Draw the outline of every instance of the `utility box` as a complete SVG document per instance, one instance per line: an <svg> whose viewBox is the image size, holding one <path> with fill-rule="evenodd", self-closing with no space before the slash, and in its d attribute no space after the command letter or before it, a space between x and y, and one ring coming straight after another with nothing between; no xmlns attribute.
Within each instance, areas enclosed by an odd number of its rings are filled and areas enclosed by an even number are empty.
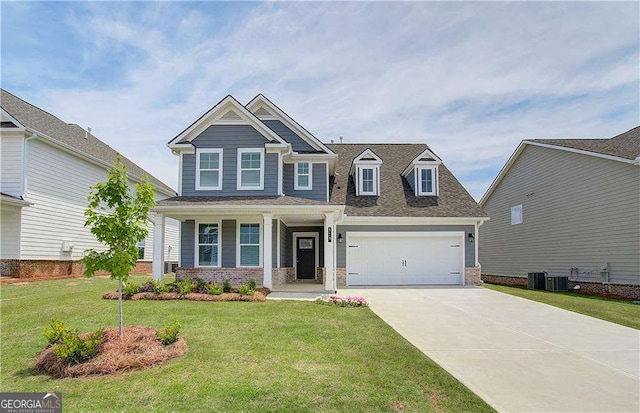
<svg viewBox="0 0 640 413"><path fill-rule="evenodd" d="M547 276L547 272L537 272L533 273L528 273L528 289L533 290L546 290L545 284L545 280Z"/></svg>
<svg viewBox="0 0 640 413"><path fill-rule="evenodd" d="M551 291L555 292L564 291L564 292L568 291L568 276L547 276L546 279L545 288L547 291Z"/></svg>

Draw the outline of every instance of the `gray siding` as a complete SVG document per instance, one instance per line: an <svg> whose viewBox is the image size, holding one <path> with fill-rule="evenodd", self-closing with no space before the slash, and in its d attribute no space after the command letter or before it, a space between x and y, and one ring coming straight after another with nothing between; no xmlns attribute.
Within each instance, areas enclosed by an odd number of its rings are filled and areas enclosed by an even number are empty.
<svg viewBox="0 0 640 413"><path fill-rule="evenodd" d="M293 258L293 232L317 232L319 237L318 242L318 254L319 266L322 267L324 266L324 229L321 225L320 227L288 227L286 231L286 236L287 252L284 258L285 258L283 267L294 267Z"/></svg>
<svg viewBox="0 0 640 413"><path fill-rule="evenodd" d="M415 194L415 167L414 169L410 174L406 176L406 179L408 183L414 194Z"/></svg>
<svg viewBox="0 0 640 413"><path fill-rule="evenodd" d="M222 267L231 268L236 268L236 220L222 220Z"/></svg>
<svg viewBox="0 0 640 413"><path fill-rule="evenodd" d="M337 267L346 267L346 258L347 238L346 234L349 232L404 232L429 231L437 232L448 231L464 231L467 235L470 233L475 235L475 227L472 225L416 225L412 226L398 225L389 226L387 225L369 225L363 226L347 225L337 226L337 234L343 234L344 242L337 244L337 258L336 256ZM475 267L475 243L469 243L465 236L465 267Z"/></svg>
<svg viewBox="0 0 640 413"><path fill-rule="evenodd" d="M285 195L290 196L326 202L328 202L327 195L327 189L328 185L327 180L327 172L325 163L312 163L312 190L294 190L294 182L295 164L284 164L283 169L283 191Z"/></svg>
<svg viewBox="0 0 640 413"><path fill-rule="evenodd" d="M265 154L265 165L264 190L247 190L237 191L237 148L263 148L267 140L250 125L212 125L192 141L197 148L223 148L223 181L222 190L212 191L195 191L196 154L183 154L182 177L182 196L261 196L277 195L278 183L278 154Z"/></svg>
<svg viewBox="0 0 640 413"><path fill-rule="evenodd" d="M287 238L288 228L282 220L280 223L280 267L287 267L287 262L290 266L290 259L288 263L286 258L291 255L290 249L291 247L290 243L287 242Z"/></svg>
<svg viewBox="0 0 640 413"><path fill-rule="evenodd" d="M194 252L195 238L195 220L188 220L181 223L181 240L180 247L181 245L180 264L183 267L194 267L194 262L195 256Z"/></svg>
<svg viewBox="0 0 640 413"><path fill-rule="evenodd" d="M529 272L545 271L555 275L570 275L570 267L579 268L579 281L603 281L598 271L598 261L609 261L611 282L640 284L640 168L620 162L558 150L532 146L527 146L485 204L484 209L492 219L480 227L480 260L483 274L514 276L525 276ZM524 224L510 225L510 207L523 204Z"/></svg>
<svg viewBox="0 0 640 413"><path fill-rule="evenodd" d="M266 124L270 128L274 131L286 141L292 145L292 149L297 152L299 151L306 152L313 151L315 152L316 150L290 129L279 120L263 120L262 122Z"/></svg>

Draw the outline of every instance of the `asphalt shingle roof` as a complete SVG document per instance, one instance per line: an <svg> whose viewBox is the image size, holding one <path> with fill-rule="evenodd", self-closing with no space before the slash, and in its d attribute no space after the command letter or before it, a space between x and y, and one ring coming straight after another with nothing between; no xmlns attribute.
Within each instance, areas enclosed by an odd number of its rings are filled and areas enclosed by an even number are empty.
<svg viewBox="0 0 640 413"><path fill-rule="evenodd" d="M619 157L627 159L634 160L640 156L640 125L626 132L609 139L533 139L530 141L534 142L570 148Z"/></svg>
<svg viewBox="0 0 640 413"><path fill-rule="evenodd" d="M292 205L308 206L317 205L328 205L328 203L296 197L286 196L237 196L233 197L191 196L178 196L159 201L156 206L170 206L193 205L235 205L239 206L248 205L271 205L275 206Z"/></svg>
<svg viewBox="0 0 640 413"><path fill-rule="evenodd" d="M24 126L46 135L62 143L111 165L115 163L117 151L77 125L67 123L53 115L19 98L4 89L0 89L0 106L8 113ZM127 158L121 155L122 162L126 165L128 173L141 179L145 173L149 178L151 183L169 193L175 193L174 190L147 172Z"/></svg>
<svg viewBox="0 0 640 413"><path fill-rule="evenodd" d="M327 146L338 155L335 175L330 190L330 203L335 204L346 204L345 213L349 216L424 217L483 217L487 216L475 201L447 168L443 165L439 165L440 196L415 196L405 178L401 174L410 163L429 146L422 144L328 144ZM353 159L368 148L370 149L384 161L380 167L380 196L356 196L354 181L349 174Z"/></svg>

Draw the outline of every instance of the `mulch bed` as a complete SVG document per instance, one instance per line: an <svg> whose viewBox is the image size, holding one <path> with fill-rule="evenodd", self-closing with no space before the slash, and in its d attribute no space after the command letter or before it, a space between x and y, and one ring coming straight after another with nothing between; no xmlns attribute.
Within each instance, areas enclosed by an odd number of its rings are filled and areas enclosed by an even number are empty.
<svg viewBox="0 0 640 413"><path fill-rule="evenodd" d="M154 328L137 326L129 326L124 328L124 337L119 337L117 328L104 329L102 341L98 348L94 357L85 362L73 365L69 365L56 356L52 347L48 347L41 352L37 359L34 367L36 371L46 373L56 378L81 377L122 373L128 371L144 369L161 363L169 359L184 355L188 348L185 340L181 338L175 343L167 346L162 345L156 338Z"/></svg>
<svg viewBox="0 0 640 413"><path fill-rule="evenodd" d="M229 302L232 301L257 302L262 302L266 301L266 297L269 293L269 290L265 288L258 288L253 295L245 295L237 293L223 293L219 295L215 295L196 293L190 293L182 296L177 293L170 292L168 293L158 293L149 292L137 293L130 297L123 296L123 299L132 300L181 300L204 301ZM103 299L118 299L118 292L108 292L103 295Z"/></svg>

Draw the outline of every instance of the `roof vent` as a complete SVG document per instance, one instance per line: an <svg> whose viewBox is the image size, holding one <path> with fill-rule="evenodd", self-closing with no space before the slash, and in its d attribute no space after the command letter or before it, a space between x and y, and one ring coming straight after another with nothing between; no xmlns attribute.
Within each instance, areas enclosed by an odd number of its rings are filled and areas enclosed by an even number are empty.
<svg viewBox="0 0 640 413"><path fill-rule="evenodd" d="M90 134L92 129L91 127L88 127L86 131L85 132L85 140L89 139L88 138L88 134Z"/></svg>
<svg viewBox="0 0 640 413"><path fill-rule="evenodd" d="M343 142L343 138L341 135L339 138L341 145Z"/></svg>

